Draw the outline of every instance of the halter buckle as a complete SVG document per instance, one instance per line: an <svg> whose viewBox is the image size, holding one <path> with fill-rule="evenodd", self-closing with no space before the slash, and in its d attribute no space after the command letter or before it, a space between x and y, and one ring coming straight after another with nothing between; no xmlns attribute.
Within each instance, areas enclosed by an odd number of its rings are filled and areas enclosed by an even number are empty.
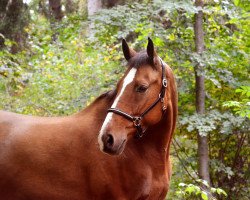
<svg viewBox="0 0 250 200"><path fill-rule="evenodd" d="M164 78L162 81L162 84L165 89L167 86L167 79Z"/></svg>
<svg viewBox="0 0 250 200"><path fill-rule="evenodd" d="M161 103L164 103L164 95L163 97L161 92L159 95L159 100L160 98Z"/></svg>

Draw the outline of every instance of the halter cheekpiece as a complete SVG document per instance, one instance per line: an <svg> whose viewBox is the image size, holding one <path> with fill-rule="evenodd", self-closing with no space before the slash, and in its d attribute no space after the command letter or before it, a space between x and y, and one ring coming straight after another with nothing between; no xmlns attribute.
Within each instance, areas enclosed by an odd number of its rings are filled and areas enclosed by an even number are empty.
<svg viewBox="0 0 250 200"><path fill-rule="evenodd" d="M137 131L136 135L134 136L137 138L141 138L144 134L146 130L145 128L144 131L141 125L141 121L146 114L151 110L160 102L162 103L162 107L163 115L166 109L166 108L164 105L164 98L166 90L167 85L167 81L166 76L165 67L162 60L160 58L161 63L162 73L162 85L161 90L157 99L139 116L133 116L116 108L109 108L107 112L112 112L121 116L122 116L130 121L132 121Z"/></svg>

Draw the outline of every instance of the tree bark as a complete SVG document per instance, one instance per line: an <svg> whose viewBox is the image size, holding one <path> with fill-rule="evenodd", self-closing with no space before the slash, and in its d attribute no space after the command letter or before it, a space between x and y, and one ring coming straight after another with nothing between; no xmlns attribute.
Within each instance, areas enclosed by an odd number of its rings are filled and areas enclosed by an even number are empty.
<svg viewBox="0 0 250 200"><path fill-rule="evenodd" d="M69 13L73 13L75 10L75 2L74 4L73 0L66 0L65 4L65 8L67 15Z"/></svg>
<svg viewBox="0 0 250 200"><path fill-rule="evenodd" d="M198 171L200 178L207 181L210 186L209 164L209 153L208 140L207 136L203 136L198 132L197 131L198 147ZM195 66L196 94L196 111L198 115L201 115L205 114L205 81L203 65L198 64ZM200 55L205 51L204 46L205 46L204 42L203 21L203 12L204 11L200 10L195 15L194 31L195 33L195 41L196 53L200 54ZM199 9L203 8L204 4L204 0L196 0L195 3L196 7Z"/></svg>
<svg viewBox="0 0 250 200"><path fill-rule="evenodd" d="M39 0L38 5L38 9L39 13L43 14L45 17L49 19L51 16L50 12L50 8L48 7L47 6L45 1L43 0Z"/></svg>
<svg viewBox="0 0 250 200"><path fill-rule="evenodd" d="M102 7L102 0L88 0L88 6L87 4L88 8L88 15L90 16L94 14L99 11Z"/></svg>
<svg viewBox="0 0 250 200"><path fill-rule="evenodd" d="M63 17L63 13L61 7L62 7L61 0L49 0L49 6L51 10L51 14L55 20L60 21Z"/></svg>

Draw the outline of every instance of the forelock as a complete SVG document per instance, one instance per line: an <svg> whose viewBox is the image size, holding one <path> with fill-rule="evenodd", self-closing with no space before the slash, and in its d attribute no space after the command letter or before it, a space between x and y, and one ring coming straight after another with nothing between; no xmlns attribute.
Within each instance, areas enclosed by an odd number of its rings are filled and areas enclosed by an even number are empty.
<svg viewBox="0 0 250 200"><path fill-rule="evenodd" d="M152 65L152 63L151 63L146 51L142 51L138 53L135 56L130 59L128 63L129 67L136 68L140 67L141 66L148 65Z"/></svg>

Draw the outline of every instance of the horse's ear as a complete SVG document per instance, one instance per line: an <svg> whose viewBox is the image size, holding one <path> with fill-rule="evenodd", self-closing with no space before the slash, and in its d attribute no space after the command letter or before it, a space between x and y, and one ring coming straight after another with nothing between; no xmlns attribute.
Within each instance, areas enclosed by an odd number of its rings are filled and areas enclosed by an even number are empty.
<svg viewBox="0 0 250 200"><path fill-rule="evenodd" d="M153 42L149 36L148 38L147 53L147 54L151 61L152 60L153 62L155 55L156 57L156 53L154 49L154 45Z"/></svg>
<svg viewBox="0 0 250 200"><path fill-rule="evenodd" d="M136 52L131 48L130 49L125 39L123 39L122 42L122 48L124 56L127 61L134 56L135 56Z"/></svg>
<svg viewBox="0 0 250 200"><path fill-rule="evenodd" d="M155 51L153 42L149 36L148 38L147 53L148 56L150 61L151 61L154 66L158 66L160 62L159 57L157 55L156 51Z"/></svg>

